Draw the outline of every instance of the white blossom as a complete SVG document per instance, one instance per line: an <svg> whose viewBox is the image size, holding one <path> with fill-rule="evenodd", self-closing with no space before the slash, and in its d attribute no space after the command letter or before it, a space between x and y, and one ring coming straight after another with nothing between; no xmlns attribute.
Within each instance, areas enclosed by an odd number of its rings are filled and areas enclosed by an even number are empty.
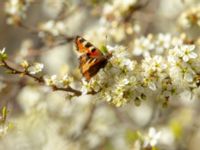
<svg viewBox="0 0 200 150"><path fill-rule="evenodd" d="M25 13L27 10L29 6L32 1L33 0L8 0L6 3L5 7L5 11L8 15L8 19L7 20L8 24L17 24L23 19L25 19L26 15L26 13Z"/></svg>
<svg viewBox="0 0 200 150"><path fill-rule="evenodd" d="M54 75L50 76L44 76L44 80L47 86L48 85L49 86L56 85L58 81L57 79L57 75Z"/></svg>
<svg viewBox="0 0 200 150"><path fill-rule="evenodd" d="M148 86L151 90L155 91L157 89L155 83L151 82L148 82Z"/></svg>
<svg viewBox="0 0 200 150"><path fill-rule="evenodd" d="M0 93L7 85L1 81L0 82Z"/></svg>
<svg viewBox="0 0 200 150"><path fill-rule="evenodd" d="M160 55L164 54L167 50L174 47L174 46L181 45L183 43L183 39L181 37L177 37L170 35L172 34L167 34L159 33L158 35L154 35L150 34L145 37L143 36L134 40L133 51L132 50L133 55L137 56L141 56L148 57L152 55Z"/></svg>
<svg viewBox="0 0 200 150"><path fill-rule="evenodd" d="M96 91L100 90L99 96L103 97L105 100L116 105L118 107L126 103L132 98L133 98L134 92L133 93L134 88L136 85L137 81L135 77L134 76L134 71L136 64L136 62L131 60L125 48L123 47L109 47L108 50L113 52L112 53L112 57L109 61L105 68L99 71L96 76L95 76L91 79L89 83L85 82L84 83L82 90L85 93L92 88Z"/></svg>
<svg viewBox="0 0 200 150"><path fill-rule="evenodd" d="M188 28L192 28L190 27L196 26L200 27L200 5L199 5L192 7L182 13L179 18L179 23L181 26L182 27L187 29Z"/></svg>
<svg viewBox="0 0 200 150"><path fill-rule="evenodd" d="M193 51L195 50L195 46L193 45L182 45L178 51L179 52L179 56L183 58L182 59L186 62L190 60L191 59L193 59L197 57L197 54L194 52Z"/></svg>
<svg viewBox="0 0 200 150"><path fill-rule="evenodd" d="M171 44L171 41L172 39L170 34L160 34L162 33L158 34L157 40L155 42L157 48L156 49L156 50L158 54L162 54L164 51L165 50L169 48L170 48Z"/></svg>
<svg viewBox="0 0 200 150"><path fill-rule="evenodd" d="M4 55L5 53L6 48L2 48L4 49L0 50L0 55Z"/></svg>
<svg viewBox="0 0 200 150"><path fill-rule="evenodd" d="M4 135L6 135L6 134L8 131L8 127L5 123L5 125L0 125L0 137Z"/></svg>
<svg viewBox="0 0 200 150"><path fill-rule="evenodd" d="M61 34L65 33L65 26L63 22L59 21L57 21L57 22L53 20L50 20L46 22L41 24L39 28L43 31L46 32L47 32L55 36L57 36Z"/></svg>
<svg viewBox="0 0 200 150"><path fill-rule="evenodd" d="M159 140L161 136L161 132L156 131L156 129L152 127L150 128L149 129L148 134L145 138L144 141L144 145L142 146L146 147L150 146L153 147L157 145L158 141Z"/></svg>
<svg viewBox="0 0 200 150"><path fill-rule="evenodd" d="M28 68L28 72L31 74L36 74L42 71L44 67L44 64L38 63L34 63L33 65Z"/></svg>
<svg viewBox="0 0 200 150"><path fill-rule="evenodd" d="M153 50L155 47L154 43L152 41L152 37L150 34L147 38L143 37L139 38L140 39L135 39L134 44L133 50L133 54L137 56L142 55L143 55L149 51Z"/></svg>
<svg viewBox="0 0 200 150"><path fill-rule="evenodd" d="M4 47L1 51L0 49L0 60L2 61L7 59L7 54L5 52L6 49Z"/></svg>
<svg viewBox="0 0 200 150"><path fill-rule="evenodd" d="M67 87L73 80L73 78L67 75L65 75L61 78L60 82L62 87Z"/></svg>
<svg viewBox="0 0 200 150"><path fill-rule="evenodd" d="M86 95L88 92L89 91L91 90L90 84L84 79L82 79L82 86L81 91L83 95Z"/></svg>

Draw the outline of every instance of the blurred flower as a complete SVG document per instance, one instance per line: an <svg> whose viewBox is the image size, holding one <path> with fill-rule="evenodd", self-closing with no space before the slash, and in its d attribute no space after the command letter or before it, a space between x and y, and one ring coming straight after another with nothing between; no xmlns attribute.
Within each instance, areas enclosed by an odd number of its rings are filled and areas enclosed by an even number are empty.
<svg viewBox="0 0 200 150"><path fill-rule="evenodd" d="M6 86L6 84L1 81L0 82L0 93Z"/></svg>
<svg viewBox="0 0 200 150"><path fill-rule="evenodd" d="M183 39L180 37L176 37L169 34L167 34L159 33L158 35L154 35L150 34L145 37L143 36L134 40L133 51L132 50L133 55L138 56L144 55L142 56L147 57L148 57L152 55L161 55L165 53L169 48L173 48L175 46L179 45L183 43Z"/></svg>
<svg viewBox="0 0 200 150"><path fill-rule="evenodd" d="M6 54L5 53L5 49L4 47L1 51L0 49L0 55Z"/></svg>
<svg viewBox="0 0 200 150"><path fill-rule="evenodd" d="M42 100L42 91L41 93L42 87L36 86L38 87L29 86L25 86L20 92L17 97L18 103L23 111L23 112L28 113L39 104L40 100Z"/></svg>
<svg viewBox="0 0 200 150"><path fill-rule="evenodd" d="M134 42L133 53L133 54L137 56L141 55L145 55L143 56L148 55L145 53L149 53L149 51L153 50L155 47L154 43L152 41L152 35L148 35L147 37L148 38L142 37L138 39L136 38Z"/></svg>
<svg viewBox="0 0 200 150"><path fill-rule="evenodd" d="M47 86L48 85L49 86L56 85L57 81L58 83L57 76L58 75L53 75L51 76L44 76L44 80Z"/></svg>
<svg viewBox="0 0 200 150"><path fill-rule="evenodd" d="M14 57L16 63L19 63L27 59L27 56L28 58L31 54L32 56L32 50L34 46L32 45L34 45L33 42L35 42L30 39L26 39L24 40L23 40L19 49L19 50L16 55L15 58Z"/></svg>
<svg viewBox="0 0 200 150"><path fill-rule="evenodd" d="M7 54L5 52L6 49L4 47L1 51L0 49L0 60L4 60L7 59Z"/></svg>
<svg viewBox="0 0 200 150"><path fill-rule="evenodd" d="M136 4L137 0L123 0L125 1L118 0L114 0L116 1L107 2L103 5L101 18L99 20L98 24L93 26L93 28L90 27L90 28L87 32L88 39L94 39L94 34L95 36L95 40L99 42L103 41L102 40L102 37L106 35L109 39L114 41L119 42L123 41L127 36L128 35L126 34L131 35L139 33L140 29L140 28L139 24L134 21L132 23L132 21L124 23L124 21L125 15L129 13L131 7L132 7Z"/></svg>
<svg viewBox="0 0 200 150"><path fill-rule="evenodd" d="M44 67L44 64L39 63L35 63L29 67L28 68L28 72L31 74L36 74L42 71Z"/></svg>
<svg viewBox="0 0 200 150"><path fill-rule="evenodd" d="M194 26L196 26L200 27L200 5L196 5L198 6L195 6L189 9L182 13L180 17L179 18L179 24L184 28L190 28Z"/></svg>
<svg viewBox="0 0 200 150"><path fill-rule="evenodd" d="M190 62L190 60L194 60L199 57L198 56L197 53L193 52L195 48L195 46L193 45L183 45L179 46L174 47L176 48L170 49L168 57L170 75L174 80L175 81L180 84L181 79L183 83L187 83L192 82L196 75L195 70L193 69L196 69L192 66L192 62Z"/></svg>
<svg viewBox="0 0 200 150"><path fill-rule="evenodd" d="M6 12L8 16L7 23L10 24L18 25L21 21L23 18L24 20L26 16L26 12L28 8L28 7L33 0L8 0L6 3L5 8L5 12Z"/></svg>
<svg viewBox="0 0 200 150"><path fill-rule="evenodd" d="M146 147L150 146L153 147L157 145L158 141L159 140L161 136L161 132L157 132L155 128L152 127L150 128L149 129L147 137L146 135L144 141L144 145L142 146Z"/></svg>
<svg viewBox="0 0 200 150"><path fill-rule="evenodd" d="M172 38L170 34L160 34L162 33L158 34L157 39L155 42L157 49L156 49L158 53L158 54L162 54L164 51L165 50L169 48L170 48L171 44Z"/></svg>
<svg viewBox="0 0 200 150"><path fill-rule="evenodd" d="M4 134L5 136L8 130L9 129L7 125L0 125L0 137L4 136Z"/></svg>
<svg viewBox="0 0 200 150"><path fill-rule="evenodd" d="M64 22L60 21L57 21L57 22L53 20L50 20L46 22L41 24L39 27L41 31L45 33L46 32L51 34L55 36L61 35L64 34L66 29L65 28ZM40 35L42 35L41 33Z"/></svg>
<svg viewBox="0 0 200 150"><path fill-rule="evenodd" d="M171 129L167 127L165 127L161 129L162 135L161 137L160 135L159 143L160 143L168 147L172 147L170 148L174 147L175 139L175 137Z"/></svg>
<svg viewBox="0 0 200 150"><path fill-rule="evenodd" d="M118 17L128 10L130 6L132 6L136 4L137 0L122 0L124 1L119 0L115 0L110 4L111 3L106 3L104 7L103 13L105 14L103 15L110 15L112 12L114 16L115 14L115 17L119 16Z"/></svg>
<svg viewBox="0 0 200 150"><path fill-rule="evenodd" d="M84 79L82 79L82 84L81 91L83 95L86 95L90 90L91 92L91 87L90 83L89 83Z"/></svg>
<svg viewBox="0 0 200 150"><path fill-rule="evenodd" d="M183 45L179 47L181 48L177 50L179 51L177 52L180 57L182 57L183 61L187 62L188 61L191 59L197 58L197 54L194 52L193 52L195 49L195 45Z"/></svg>
<svg viewBox="0 0 200 150"><path fill-rule="evenodd" d="M153 117L157 117L157 109L160 110L159 104L168 101L177 107L177 109L168 109L167 111L177 110L175 113L167 113L171 116L176 116L182 105L178 103L179 96L184 90L190 91L184 95L186 100L190 99L194 95L193 90L199 90L200 63L199 54L199 48L195 38L187 41L187 37L176 36L170 33L147 34L150 32L156 32L160 29L163 29L162 24L154 20L163 20L161 13L158 18L153 18L157 15L148 14L148 17L142 18L146 9L142 7L143 2L136 0L105 0L101 1L101 5L95 0L86 0L82 1L78 0L43 0L39 8L45 11L49 11L49 16L44 18L39 19L51 18L51 20L41 23L38 29L39 35L45 37L40 40L29 40L34 42L28 43L21 47L17 62L20 62L28 56L32 56L32 51L33 47L43 50L48 48L48 54L33 53L44 58L48 58L47 64L52 63L49 68L53 69L58 60L58 65L63 65L66 61L62 62L61 57L67 56L71 62L68 67L56 75L48 76L41 76L45 84L55 89L63 88L70 89L71 85L76 90L81 90L83 96L74 97L73 93L65 91L53 92L49 92L46 87L34 85L26 86L26 82L21 82L12 88L12 84L9 83L9 87L5 89L6 93L2 93L1 98L6 95L6 100L15 93L9 90L18 88L22 83L23 89L17 89L17 101L12 102L11 105L17 114L11 118L16 122L16 127L13 133L0 139L0 149L39 149L48 150L55 149L59 150L68 149L72 150L87 149L119 149L123 150L132 149L153 149L151 150L166 148L164 149L187 148L180 141L189 139L177 134L181 131L175 124L173 134L167 126L169 126L167 115L162 115L162 121L155 119L156 126L165 126L166 133L161 132L152 127L144 134L135 133L136 128L143 127L147 127L151 123ZM91 78L89 82L85 80L80 81L76 78L76 70L72 60L71 51L66 51L66 45L57 47L48 44L51 42L57 45L65 33L72 35L79 33L88 36L95 44L104 46L107 41L112 44L116 43L125 44L126 48L118 45L114 46L107 45L107 50L113 54L105 67L99 70L97 74ZM26 13L28 6L32 0L6 0L6 10L8 17L8 23L13 24L17 24L26 18ZM199 10L184 13L182 20L186 27L199 26ZM44 64L36 63L32 65L26 61L22 61L21 66L30 74L36 74L41 72L44 68ZM124 137L124 132L127 128L131 130L131 135L130 140L131 144L135 143L136 147L130 147ZM0 137L7 133L8 126L4 125L0 126ZM184 133L196 131L194 127L186 126L187 130L181 129ZM3 61L7 56L4 49L0 51L0 57ZM23 23L31 25L34 20L39 20L34 14L34 19ZM98 92L91 96L85 96L92 91ZM96 100L104 101L115 106L107 105L103 102L96 102ZM147 9L150 10L156 5L149 4ZM96 12L90 11L94 5L90 5L91 3L96 4L94 8ZM172 29L167 27L165 31L169 30L174 33L178 33ZM130 12L131 20L125 21ZM4 83L0 83L0 90L4 87ZM140 32L148 35L137 36ZM188 124L193 125L197 123L188 121ZM163 7L158 7L158 11L163 11ZM183 43L194 43L195 45L186 45ZM191 108L192 115L195 110L194 107ZM68 48L71 49L72 44L68 44ZM68 101L72 97L77 100ZM184 106L183 111L190 108ZM73 79L69 74L73 74L75 78ZM164 137L162 144L159 140ZM114 108L129 104L121 108ZM139 106L139 108L134 107L132 104ZM49 53L52 57L46 57ZM2 63L2 67L8 67ZM157 148L158 143L162 146ZM56 39L51 37L56 35ZM67 52L66 56L62 52ZM0 121L4 118L0 116ZM66 30L67 25L70 29ZM31 59L35 57L28 57ZM199 91L197 97L199 97Z"/></svg>
<svg viewBox="0 0 200 150"><path fill-rule="evenodd" d="M27 69L29 66L29 64L27 60L25 60L19 64L25 69Z"/></svg>
<svg viewBox="0 0 200 150"><path fill-rule="evenodd" d="M67 11L62 13L65 13L70 10L74 8L75 7L71 2L71 0L68 1L64 0L43 0L42 3L42 9L45 13L47 16L48 14L48 16L53 18L57 16L60 11L62 11L63 7L65 7L65 11Z"/></svg>
<svg viewBox="0 0 200 150"><path fill-rule="evenodd" d="M66 74L62 76L61 77L56 75L48 76L46 75L43 77L46 85L51 86L56 86L61 88L65 88L69 86L70 82L71 84L73 80L74 79Z"/></svg>
<svg viewBox="0 0 200 150"><path fill-rule="evenodd" d="M60 81L60 82L62 85L62 87L67 87L73 80L73 78L68 76L69 75L64 75Z"/></svg>

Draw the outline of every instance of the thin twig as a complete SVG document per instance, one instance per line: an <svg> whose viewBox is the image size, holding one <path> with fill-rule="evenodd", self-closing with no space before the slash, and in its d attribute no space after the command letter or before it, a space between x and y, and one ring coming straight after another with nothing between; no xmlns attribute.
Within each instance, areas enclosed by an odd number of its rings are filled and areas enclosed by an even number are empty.
<svg viewBox="0 0 200 150"><path fill-rule="evenodd" d="M120 123L122 123L128 128L132 130L136 130L138 127L137 128L136 124L132 119L132 118L127 115L123 115L125 114L123 113L119 110L119 108L114 107L116 106L110 105L109 105L111 109L112 109L115 114L116 118L118 119Z"/></svg>
<svg viewBox="0 0 200 150"><path fill-rule="evenodd" d="M57 36L50 35L51 34L46 32L47 35L48 35L48 34L54 38L55 39L59 39L57 40L61 39L61 42L58 42L54 44L53 45L52 47L58 46L63 44L64 42L64 44L68 42L72 42L75 38L75 36L68 36L64 34L59 34L61 35ZM26 25L22 22L21 21L18 25L18 27L20 27L24 29L33 34L39 35L39 33L44 32L46 31L44 31L37 28L33 28Z"/></svg>
<svg viewBox="0 0 200 150"><path fill-rule="evenodd" d="M129 22L132 17L133 13L140 10L144 8L149 4L150 0L145 0L147 1L143 4L134 4L130 6L128 11L126 15L125 15L123 20L125 21L123 22Z"/></svg>
<svg viewBox="0 0 200 150"><path fill-rule="evenodd" d="M95 113L95 111L97 107L97 105L92 103L91 102L90 110L88 115L87 118L86 118L84 123L81 127L79 134L75 135L74 135L71 137L73 141L77 141L78 140L85 135L84 132L84 131L88 130L92 121L93 117Z"/></svg>
<svg viewBox="0 0 200 150"><path fill-rule="evenodd" d="M10 71L11 71L12 74L19 74L27 76L34 79L35 80L39 83L46 85L45 84L45 80L44 82L43 76L39 76L39 77L32 74L31 74L25 70L21 70L11 67L7 62L3 60L2 62L2 66L3 66ZM55 91L64 91L69 92L74 94L74 96L81 96L82 94L82 92L73 88L70 86L63 88L65 87L61 88L63 87L58 87L55 85L51 85L53 86L49 86ZM96 91L91 91L86 94L89 94L93 95L97 93Z"/></svg>

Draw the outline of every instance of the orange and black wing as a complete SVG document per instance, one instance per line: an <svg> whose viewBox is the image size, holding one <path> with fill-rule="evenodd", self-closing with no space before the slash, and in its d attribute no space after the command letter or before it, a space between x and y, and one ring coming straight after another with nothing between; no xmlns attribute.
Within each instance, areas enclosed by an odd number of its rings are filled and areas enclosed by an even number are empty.
<svg viewBox="0 0 200 150"><path fill-rule="evenodd" d="M95 74L96 76L97 72L107 64L108 60L112 55L112 54L103 55L103 54L99 49L94 46L89 42L83 38L79 36L77 36L75 40L76 45L77 49L80 53L84 53L80 56L79 60L80 64L79 67L81 71L81 72L88 82Z"/></svg>
<svg viewBox="0 0 200 150"><path fill-rule="evenodd" d="M80 62L80 67L79 65L81 72L88 82L91 78L92 77L97 74L97 72L107 64L108 60L106 57L92 58L91 58L84 54L85 55L83 55L79 58Z"/></svg>
<svg viewBox="0 0 200 150"><path fill-rule="evenodd" d="M76 45L77 49L80 53L87 53L88 56L92 58L97 58L101 56L103 56L102 52L97 48L89 42L82 37L81 36L77 36L75 40Z"/></svg>

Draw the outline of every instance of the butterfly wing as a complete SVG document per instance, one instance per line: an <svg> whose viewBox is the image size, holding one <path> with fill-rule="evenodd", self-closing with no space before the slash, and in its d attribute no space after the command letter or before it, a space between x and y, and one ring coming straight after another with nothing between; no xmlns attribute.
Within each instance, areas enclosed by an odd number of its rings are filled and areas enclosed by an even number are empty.
<svg viewBox="0 0 200 150"><path fill-rule="evenodd" d="M76 47L77 47L77 51L81 53L86 53L90 51L84 46L86 41L85 39L79 36L78 35L75 39Z"/></svg>
<svg viewBox="0 0 200 150"><path fill-rule="evenodd" d="M103 56L102 52L97 48L89 42L82 37L78 36L77 36L75 40L76 45L77 49L80 53L87 53L88 56L92 58L96 58L102 56Z"/></svg>
<svg viewBox="0 0 200 150"><path fill-rule="evenodd" d="M79 60L80 60L80 67L79 65L81 72L88 82L91 78L92 77L97 74L97 72L107 64L108 60L106 57L92 58L91 58L86 55L82 55Z"/></svg>
<svg viewBox="0 0 200 150"><path fill-rule="evenodd" d="M83 53L80 57L79 60L80 64L79 67L81 71L81 72L88 82L95 74L96 76L97 72L107 64L108 60L112 55L112 54L103 55L103 54L99 49L94 46L89 42L83 38L79 36L77 36L75 40L76 45L78 52Z"/></svg>

